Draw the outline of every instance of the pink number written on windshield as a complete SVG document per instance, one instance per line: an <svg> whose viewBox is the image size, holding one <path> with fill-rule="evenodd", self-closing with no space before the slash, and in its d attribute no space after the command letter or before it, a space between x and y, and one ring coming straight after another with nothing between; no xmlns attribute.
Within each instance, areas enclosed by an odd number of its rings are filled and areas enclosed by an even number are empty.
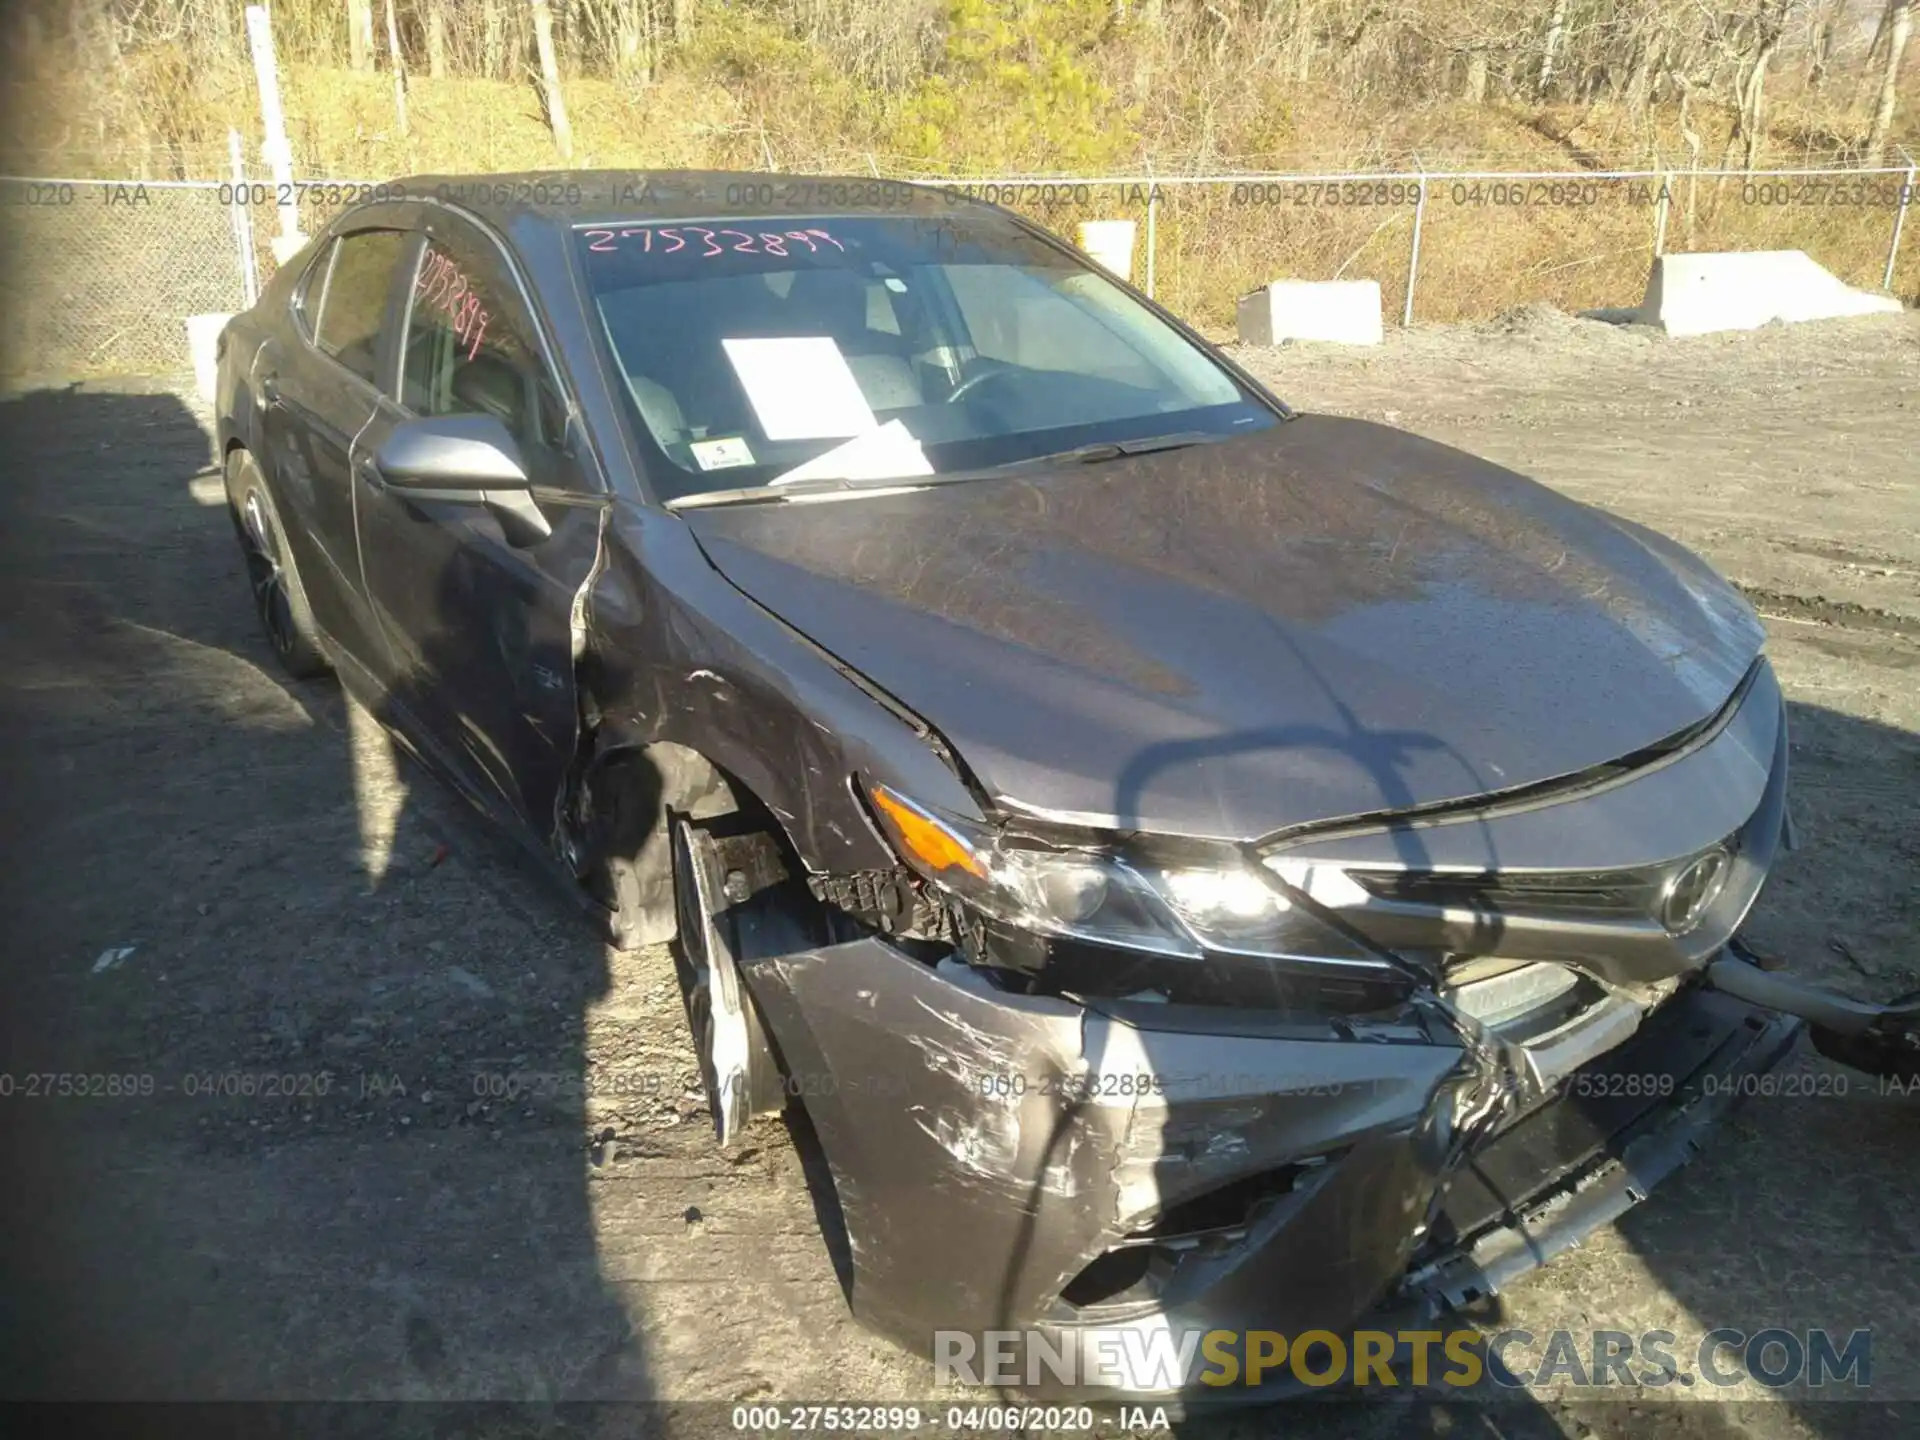
<svg viewBox="0 0 1920 1440"><path fill-rule="evenodd" d="M586 229L590 250L603 253L619 252L667 255L688 252L691 258L712 258L731 253L760 254L784 257L800 252L793 247L804 245L807 253L816 253L826 244L841 252L847 247L825 229L814 228L781 232L752 232L736 229L715 229L698 225Z"/></svg>

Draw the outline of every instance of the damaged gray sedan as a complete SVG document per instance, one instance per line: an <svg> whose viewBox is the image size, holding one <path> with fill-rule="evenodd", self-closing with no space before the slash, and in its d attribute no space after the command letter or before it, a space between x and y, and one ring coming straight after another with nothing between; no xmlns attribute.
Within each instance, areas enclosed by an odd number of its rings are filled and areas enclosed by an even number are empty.
<svg viewBox="0 0 1920 1440"><path fill-rule="evenodd" d="M720 1140L795 1102L817 1130L849 1237L851 1303L870 1325L925 1351L935 1330L1027 1329L1067 1348L1095 1329L1345 1330L1375 1315L1425 1316L1491 1291L1623 1210L1684 1158L1742 1080L1782 1056L1805 1014L1873 1060L1911 1063L1910 1017L1802 990L1750 963L1735 937L1788 835L1785 713L1754 613L1701 561L1661 537L1448 447L1373 423L1293 412L1176 319L1005 211L910 186L730 174L412 179L334 221L222 336L218 422L232 510L267 633L296 676L332 671L426 762L538 852L622 946L673 940Z"/></svg>

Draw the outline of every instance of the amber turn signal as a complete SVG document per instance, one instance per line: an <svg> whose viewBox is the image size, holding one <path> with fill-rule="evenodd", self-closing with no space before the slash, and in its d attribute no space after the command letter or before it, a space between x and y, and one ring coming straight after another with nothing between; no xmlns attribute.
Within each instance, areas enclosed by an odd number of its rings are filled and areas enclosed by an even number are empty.
<svg viewBox="0 0 1920 1440"><path fill-rule="evenodd" d="M936 874L957 867L984 880L988 872L982 862L959 837L908 801L877 784L869 792L897 842L911 857Z"/></svg>

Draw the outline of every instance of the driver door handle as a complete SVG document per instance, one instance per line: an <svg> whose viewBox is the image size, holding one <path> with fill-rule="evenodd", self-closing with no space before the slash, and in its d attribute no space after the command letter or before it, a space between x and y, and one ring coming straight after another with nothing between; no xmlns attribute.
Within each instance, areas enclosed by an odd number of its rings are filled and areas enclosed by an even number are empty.
<svg viewBox="0 0 1920 1440"><path fill-rule="evenodd" d="M280 386L277 374L269 372L262 375L259 380L260 392L263 402L269 407L277 407L281 402Z"/></svg>

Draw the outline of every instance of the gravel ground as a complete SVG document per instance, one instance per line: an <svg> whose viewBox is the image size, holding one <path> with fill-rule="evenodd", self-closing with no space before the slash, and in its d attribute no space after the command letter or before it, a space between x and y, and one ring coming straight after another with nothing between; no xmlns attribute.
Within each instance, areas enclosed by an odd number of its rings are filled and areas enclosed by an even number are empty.
<svg viewBox="0 0 1920 1440"><path fill-rule="evenodd" d="M8 1146L0 1394L100 1398L707 1401L934 1398L928 1371L851 1323L808 1180L817 1166L805 1127L762 1121L733 1154L713 1148L667 955L607 956L563 897L409 764L331 686L282 683L253 624L203 414L167 382L40 388L0 407L4 513L4 899L10 932L2 1007ZM1797 809L1805 840L1765 896L1753 934L1804 971L1878 997L1919 985L1920 950L1920 316L1679 342L1530 310L1485 326L1419 328L1368 354L1293 347L1242 356L1298 406L1383 418L1488 455L1692 543L1757 598L1793 710ZM1286 1425L1311 1434L1828 1436L1893 1433L1891 1403L1920 1391L1920 1202L1913 1184L1920 1106L1853 1076L1844 1097L1752 1099L1691 1167L1616 1227L1514 1287L1482 1321L1531 1329L1872 1328L1875 1368L1867 1402L1771 1401L1747 1390L1603 1401L1542 1396L1525 1408L1322 1406ZM1187 1433L1269 1433L1271 1418L1188 1421ZM24 1094L26 1075L71 1076L88 1097ZM718 1410L651 1419L676 1435L725 1421Z"/></svg>

